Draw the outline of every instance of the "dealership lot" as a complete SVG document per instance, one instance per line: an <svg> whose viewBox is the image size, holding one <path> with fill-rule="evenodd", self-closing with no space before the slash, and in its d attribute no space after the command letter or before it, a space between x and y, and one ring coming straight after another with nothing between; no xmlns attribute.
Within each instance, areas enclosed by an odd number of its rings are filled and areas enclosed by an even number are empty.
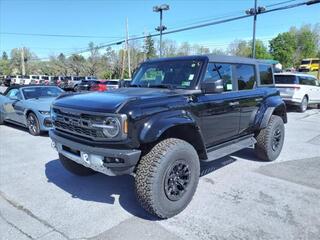
<svg viewBox="0 0 320 240"><path fill-rule="evenodd" d="M197 191L193 200L186 210L172 219L159 221L146 213L138 204L134 197L133 176L110 177L99 174L88 177L76 177L65 171L57 159L57 152L51 148L48 136L34 137L22 128L7 124L0 127L0 239L176 239L319 239L320 229L320 109L310 109L304 113L289 111L284 148L278 160L271 163L260 162L253 154L251 148L202 166L202 174Z"/></svg>

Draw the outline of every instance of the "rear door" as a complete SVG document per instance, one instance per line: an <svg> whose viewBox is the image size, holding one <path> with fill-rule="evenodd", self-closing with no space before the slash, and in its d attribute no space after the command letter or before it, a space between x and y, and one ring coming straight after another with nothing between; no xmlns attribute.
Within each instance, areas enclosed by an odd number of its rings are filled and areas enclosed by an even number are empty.
<svg viewBox="0 0 320 240"><path fill-rule="evenodd" d="M256 65L246 64L236 64L235 72L238 88L238 101L240 105L240 112L239 135L245 135L251 133L251 132L256 114L263 100L264 94L265 94L263 88L258 88L257 83L257 72Z"/></svg>

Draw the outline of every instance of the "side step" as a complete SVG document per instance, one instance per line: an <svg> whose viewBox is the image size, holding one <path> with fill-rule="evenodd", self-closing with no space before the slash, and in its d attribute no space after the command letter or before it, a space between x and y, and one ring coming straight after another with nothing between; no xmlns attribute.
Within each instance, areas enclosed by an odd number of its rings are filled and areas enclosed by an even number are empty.
<svg viewBox="0 0 320 240"><path fill-rule="evenodd" d="M245 136L238 139L232 140L215 146L208 149L207 150L208 155L208 159L201 161L208 162L209 162L220 158L228 155L232 153L236 152L245 148L251 147L256 143L256 139L252 136L254 135L248 135L250 136Z"/></svg>

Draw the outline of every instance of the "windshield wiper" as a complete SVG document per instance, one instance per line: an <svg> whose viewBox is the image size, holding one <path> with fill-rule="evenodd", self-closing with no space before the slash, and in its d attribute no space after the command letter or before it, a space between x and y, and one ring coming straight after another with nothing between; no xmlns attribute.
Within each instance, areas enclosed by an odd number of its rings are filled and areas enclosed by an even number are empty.
<svg viewBox="0 0 320 240"><path fill-rule="evenodd" d="M171 90L176 88L176 86L169 84L158 84L154 85L150 85L147 87L152 88L164 88L171 89Z"/></svg>
<svg viewBox="0 0 320 240"><path fill-rule="evenodd" d="M140 84L132 84L128 87L142 87L142 85Z"/></svg>

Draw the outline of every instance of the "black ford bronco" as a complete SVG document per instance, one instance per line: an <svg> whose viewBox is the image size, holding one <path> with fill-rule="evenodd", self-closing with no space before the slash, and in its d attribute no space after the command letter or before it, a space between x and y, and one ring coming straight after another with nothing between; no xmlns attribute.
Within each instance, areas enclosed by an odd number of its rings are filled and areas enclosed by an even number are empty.
<svg viewBox="0 0 320 240"><path fill-rule="evenodd" d="M284 125L287 121L286 107L274 85L272 66L265 61L238 57L205 55L150 60L141 64L128 88L122 88L105 92L82 93L60 96L52 105L51 116L55 127L50 132L50 136L57 151L62 165L70 172L77 175L88 175L99 172L109 175L133 174L135 178L135 187L138 200L147 211L161 218L169 218L181 212L190 202L196 190L199 179L201 161L212 161L247 147L254 147L258 157L266 161L273 161L280 155L284 139Z"/></svg>

